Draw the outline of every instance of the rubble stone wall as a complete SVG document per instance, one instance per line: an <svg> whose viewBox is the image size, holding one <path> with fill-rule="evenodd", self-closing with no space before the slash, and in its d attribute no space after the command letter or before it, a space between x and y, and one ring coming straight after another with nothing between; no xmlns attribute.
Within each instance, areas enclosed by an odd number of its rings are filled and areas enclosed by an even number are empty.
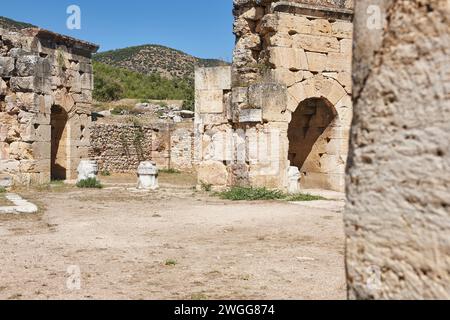
<svg viewBox="0 0 450 320"><path fill-rule="evenodd" d="M450 293L450 120L450 27L449 18L450 8L447 0L409 1L358 0L355 9L355 52L354 57L355 119L352 132L348 174L348 202L345 217L347 241L347 261L349 297L363 299L450 299ZM376 4L381 11L379 28L368 28L367 22L370 18L368 7Z"/></svg>
<svg viewBox="0 0 450 320"><path fill-rule="evenodd" d="M88 156L90 122L89 111L92 98L93 81L91 59L91 54L97 50L98 46L40 29L33 28L16 32L0 29L0 172L1 178L12 178L16 184L40 184L49 182L54 174L59 178L69 180L76 178L76 169L80 160Z"/></svg>
<svg viewBox="0 0 450 320"><path fill-rule="evenodd" d="M235 0L234 5L236 43L232 70L213 68L197 70L196 77L197 105L197 119L199 179L220 188L236 184L288 189L288 167L296 164L302 174L300 184L302 188L320 188L345 191L345 171L352 111L351 93L352 37L353 32L351 2L345 1L255 1Z"/></svg>
<svg viewBox="0 0 450 320"><path fill-rule="evenodd" d="M160 169L174 169L182 171L186 171L192 170L193 162L193 148L194 140L193 127L192 123L164 124L145 125L141 126L122 124L101 124L93 123L91 130L91 146L89 152L90 158L97 161L99 166L100 171L115 173L135 173L141 161L154 161Z"/></svg>

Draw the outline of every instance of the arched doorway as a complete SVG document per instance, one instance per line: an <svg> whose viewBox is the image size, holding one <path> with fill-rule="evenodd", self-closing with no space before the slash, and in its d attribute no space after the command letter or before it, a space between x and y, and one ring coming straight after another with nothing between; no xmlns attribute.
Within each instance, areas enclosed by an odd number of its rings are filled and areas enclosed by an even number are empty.
<svg viewBox="0 0 450 320"><path fill-rule="evenodd" d="M324 150L327 138L321 139L336 117L337 113L334 107L329 101L324 98L310 98L301 102L296 110L292 115L292 119L288 127L289 150L288 157L291 166L299 167L301 174L300 186L305 189L327 188L326 175L322 167L322 163L321 159L325 154Z"/></svg>
<svg viewBox="0 0 450 320"><path fill-rule="evenodd" d="M53 105L51 111L51 180L67 180L68 157L67 150L68 143L67 139L68 135L67 130L68 115L66 110L58 105Z"/></svg>

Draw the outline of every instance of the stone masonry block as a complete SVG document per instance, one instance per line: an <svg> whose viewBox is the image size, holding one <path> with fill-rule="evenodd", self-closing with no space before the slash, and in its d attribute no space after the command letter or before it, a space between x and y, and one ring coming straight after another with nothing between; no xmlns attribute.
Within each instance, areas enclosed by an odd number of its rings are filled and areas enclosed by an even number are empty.
<svg viewBox="0 0 450 320"><path fill-rule="evenodd" d="M321 72L326 70L327 66L327 55L325 54L313 52L308 52L306 53L309 69L309 71L316 72Z"/></svg>
<svg viewBox="0 0 450 320"><path fill-rule="evenodd" d="M225 67L201 68L196 69L195 74L195 84L196 90L231 90L231 66L223 66Z"/></svg>
<svg viewBox="0 0 450 320"><path fill-rule="evenodd" d="M269 48L270 59L269 57L269 63L272 64L276 68L281 67L293 70L308 70L308 65L306 55L303 49L299 49L279 47Z"/></svg>
<svg viewBox="0 0 450 320"><path fill-rule="evenodd" d="M8 77L12 76L12 74L15 68L15 62L13 58L9 57L0 57L0 77Z"/></svg>
<svg viewBox="0 0 450 320"><path fill-rule="evenodd" d="M331 52L340 53L340 44L337 38L331 37L322 36L318 36L303 34L297 34L293 36L294 41L294 45L308 51L318 52L323 53L327 53Z"/></svg>
<svg viewBox="0 0 450 320"><path fill-rule="evenodd" d="M241 110L240 111L239 118L239 122L241 123L254 122L262 122L262 110L260 109L243 109Z"/></svg>
<svg viewBox="0 0 450 320"><path fill-rule="evenodd" d="M219 89L215 90L196 90L196 108L197 112L202 113L223 113L224 111L223 90Z"/></svg>
<svg viewBox="0 0 450 320"><path fill-rule="evenodd" d="M285 120L285 116L284 112L287 106L287 91L285 86L279 84L273 83L265 83L263 84L256 84L249 87L249 105L257 109L262 109L263 119L267 121L281 121Z"/></svg>

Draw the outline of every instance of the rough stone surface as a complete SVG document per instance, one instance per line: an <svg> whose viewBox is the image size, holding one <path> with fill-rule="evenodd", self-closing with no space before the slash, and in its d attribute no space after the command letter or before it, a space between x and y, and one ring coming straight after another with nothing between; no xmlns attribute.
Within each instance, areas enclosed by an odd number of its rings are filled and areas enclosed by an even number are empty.
<svg viewBox="0 0 450 320"><path fill-rule="evenodd" d="M32 214L38 212L38 207L34 204L24 199L18 195L13 193L9 193L5 196L8 201L9 201L14 205L8 206L4 206L0 207L0 213L3 214Z"/></svg>
<svg viewBox="0 0 450 320"><path fill-rule="evenodd" d="M170 168L178 170L191 170L193 166L194 134L193 123L163 124L157 124L137 126L125 124L107 123L98 123L94 122L91 129L91 134L89 152L89 158L97 160L100 172L121 173L135 173L140 163L146 161L154 161L159 168L166 169Z"/></svg>
<svg viewBox="0 0 450 320"><path fill-rule="evenodd" d="M382 8L383 20L380 25L386 27L375 30L367 29L367 9L374 1L361 0L356 2L354 86L355 94L355 120L352 130L351 149L348 173L348 203L345 218L347 241L347 262L349 293L350 298L367 299L450 299L450 172L450 75L449 71L450 43L449 2L444 0L375 1Z"/></svg>

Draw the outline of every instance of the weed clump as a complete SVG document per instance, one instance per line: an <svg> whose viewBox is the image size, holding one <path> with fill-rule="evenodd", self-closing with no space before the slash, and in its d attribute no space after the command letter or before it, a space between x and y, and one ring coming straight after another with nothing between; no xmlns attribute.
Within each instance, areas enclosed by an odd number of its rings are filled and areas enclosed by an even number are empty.
<svg viewBox="0 0 450 320"><path fill-rule="evenodd" d="M178 264L176 260L171 259L167 259L169 260L166 260L165 265L168 266L176 266Z"/></svg>
<svg viewBox="0 0 450 320"><path fill-rule="evenodd" d="M103 185L95 178L90 178L83 180L79 181L76 185L78 188L97 189L102 189L103 187Z"/></svg>
<svg viewBox="0 0 450 320"><path fill-rule="evenodd" d="M297 202L304 201L310 201L325 200L323 197L306 194L299 194L291 195L278 190L270 190L266 188L240 187L234 187L230 189L222 192L216 193L216 195L225 200L240 201L247 201L270 200L281 200Z"/></svg>
<svg viewBox="0 0 450 320"><path fill-rule="evenodd" d="M219 193L219 197L223 199L237 201L241 201L246 200L250 201L263 200L279 200L285 198L285 194L280 191L276 190L271 190L264 188L240 187L234 187L226 191Z"/></svg>
<svg viewBox="0 0 450 320"><path fill-rule="evenodd" d="M159 171L160 173L171 174L180 174L181 172L181 171L171 168L169 169L160 169Z"/></svg>

